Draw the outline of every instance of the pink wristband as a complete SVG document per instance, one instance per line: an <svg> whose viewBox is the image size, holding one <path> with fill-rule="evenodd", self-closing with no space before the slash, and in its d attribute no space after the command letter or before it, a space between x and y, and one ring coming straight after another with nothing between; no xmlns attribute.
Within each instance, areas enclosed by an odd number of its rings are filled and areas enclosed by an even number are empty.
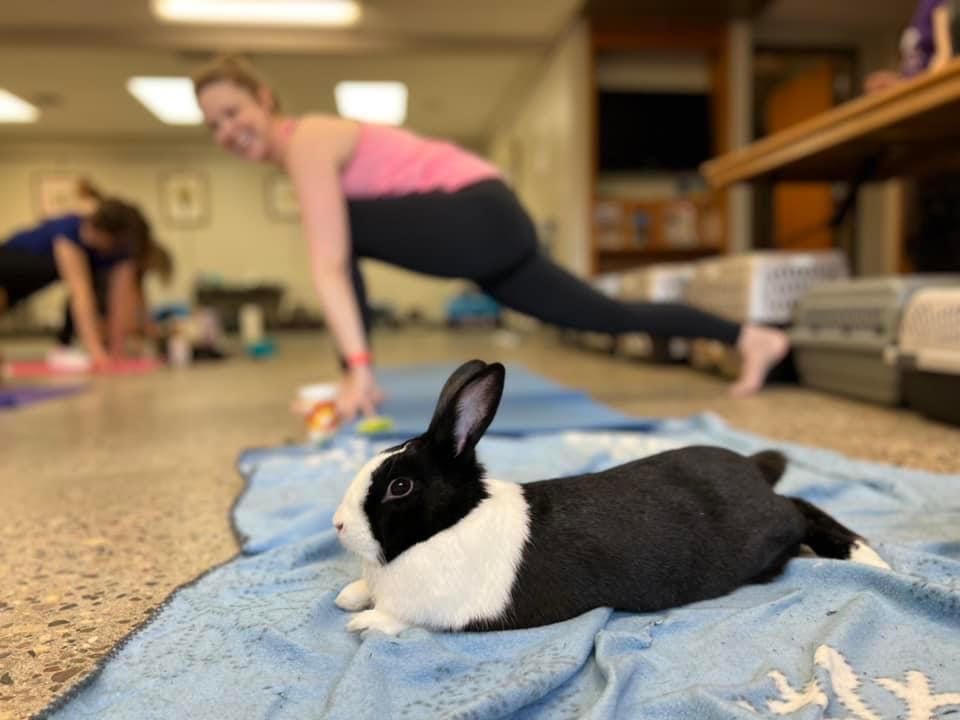
<svg viewBox="0 0 960 720"><path fill-rule="evenodd" d="M347 364L349 368L366 367L372 365L372 354L368 351L355 353L347 357Z"/></svg>

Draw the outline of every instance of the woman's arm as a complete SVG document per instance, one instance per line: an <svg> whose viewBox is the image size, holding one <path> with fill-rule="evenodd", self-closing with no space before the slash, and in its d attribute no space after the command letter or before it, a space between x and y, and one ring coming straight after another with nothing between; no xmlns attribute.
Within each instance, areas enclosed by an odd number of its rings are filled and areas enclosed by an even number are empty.
<svg viewBox="0 0 960 720"><path fill-rule="evenodd" d="M361 316L350 276L351 248L345 202L339 182L338 160L332 146L334 142L321 128L306 125L295 135L289 151L288 170L296 191L303 227L309 247L314 284L325 310L326 319L341 354L346 357L368 351Z"/></svg>
<svg viewBox="0 0 960 720"><path fill-rule="evenodd" d="M107 306L109 343L111 356L119 358L125 354L125 341L128 333L132 331L139 316L141 303L137 288L135 267L132 260L127 260L117 264L110 269Z"/></svg>
<svg viewBox="0 0 960 720"><path fill-rule="evenodd" d="M372 414L381 396L368 363L352 364L351 359L367 356L368 348L360 311L351 278L351 246L345 201L339 182L340 159L337 149L342 141L334 129L328 130L324 124L305 125L294 135L288 153L287 168L295 188L305 234L309 245L313 279L325 313L325 317L339 351L350 365L338 403L342 414L349 420L358 410Z"/></svg>
<svg viewBox="0 0 960 720"><path fill-rule="evenodd" d="M144 281L142 277L135 283L136 301L136 305L139 313L134 327L134 331L139 333L144 339L157 339L162 337L163 331L160 325L152 319L146 299L143 285Z"/></svg>
<svg viewBox="0 0 960 720"><path fill-rule="evenodd" d="M109 360L99 333L97 311L94 291L88 261L83 253L69 238L56 238L54 244L54 257L60 277L67 287L70 300L70 306L76 328L80 338L95 364L106 364Z"/></svg>

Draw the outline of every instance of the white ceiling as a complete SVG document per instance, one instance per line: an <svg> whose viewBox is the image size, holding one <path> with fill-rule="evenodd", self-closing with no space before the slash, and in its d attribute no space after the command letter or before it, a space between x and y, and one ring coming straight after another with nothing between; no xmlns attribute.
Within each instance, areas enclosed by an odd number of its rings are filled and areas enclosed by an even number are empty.
<svg viewBox="0 0 960 720"><path fill-rule="evenodd" d="M498 121L530 86L548 50L579 12L584 0L364 0L362 22L348 30L221 28L163 24L151 17L148 0L0 0L0 86L39 104L42 120L32 125L0 125L0 140L80 138L203 138L204 129L163 126L123 89L129 75L188 74L219 50L245 52L277 87L286 109L333 111L333 84L342 79L401 80L411 87L407 125L423 132L482 146ZM873 0L869 3L838 0L773 0L760 19L760 27L801 28L858 32L898 29L906 21L916 0Z"/></svg>
<svg viewBox="0 0 960 720"><path fill-rule="evenodd" d="M188 74L219 50L243 51L275 86L286 109L333 111L333 85L341 79L404 81L410 87L408 125L422 132L479 144L489 135L499 115L533 78L546 52L579 11L582 0L366 0L361 23L348 30L234 29L162 24L150 15L148 0L35 0L0 2L0 86L40 105L41 121L28 125L0 125L0 139L203 137L204 129L164 126L124 91L125 80L132 75Z"/></svg>
<svg viewBox="0 0 960 720"><path fill-rule="evenodd" d="M486 38L495 36L544 39L553 36L563 25L574 8L579 8L581 3L570 0L484 0L480 2L468 2L464 0L361 0L363 11L361 21L353 27L360 32L433 36L445 34L457 36ZM149 9L149 0L33 0L29 2L6 2L0 5L0 26L22 30L59 28L104 30L119 29L148 30L157 25Z"/></svg>

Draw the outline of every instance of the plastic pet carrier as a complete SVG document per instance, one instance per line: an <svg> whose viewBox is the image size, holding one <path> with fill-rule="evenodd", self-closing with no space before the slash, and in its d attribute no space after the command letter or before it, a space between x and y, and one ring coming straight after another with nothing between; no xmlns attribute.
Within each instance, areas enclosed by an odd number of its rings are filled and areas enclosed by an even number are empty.
<svg viewBox="0 0 960 720"><path fill-rule="evenodd" d="M623 299L629 300L655 302L682 302L685 298L686 288L695 272L695 265L688 263L670 263L651 265L638 270L625 272L621 280L620 295Z"/></svg>
<svg viewBox="0 0 960 720"><path fill-rule="evenodd" d="M784 325L790 322L796 302L812 288L824 282L845 278L847 274L846 258L838 251L812 252L763 251L700 261L686 291L686 300L691 304L736 322L749 322Z"/></svg>
<svg viewBox="0 0 960 720"><path fill-rule="evenodd" d="M900 360L902 369L905 400L911 407L932 418L960 425L960 287L940 287L921 290L914 295L906 309L900 331Z"/></svg>
<svg viewBox="0 0 960 720"><path fill-rule="evenodd" d="M617 295L622 300L628 302L684 303L686 288L695 271L695 265L691 263L658 263L622 273ZM689 353L689 341L684 338L652 337L643 333L628 333L619 338L616 351L624 356L661 363L674 363L684 361Z"/></svg>
<svg viewBox="0 0 960 720"><path fill-rule="evenodd" d="M897 405L902 401L901 376L898 359L898 337L904 309L912 296L923 288L960 283L960 276L926 276L917 275L868 278L822 284L810 290L797 305L791 337L795 359L802 382L809 386L882 404Z"/></svg>

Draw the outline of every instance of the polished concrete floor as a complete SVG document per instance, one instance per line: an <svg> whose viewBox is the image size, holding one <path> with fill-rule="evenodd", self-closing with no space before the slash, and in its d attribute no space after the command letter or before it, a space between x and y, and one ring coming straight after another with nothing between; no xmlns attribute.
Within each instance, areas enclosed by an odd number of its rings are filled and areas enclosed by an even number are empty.
<svg viewBox="0 0 960 720"><path fill-rule="evenodd" d="M86 393L0 414L0 720L28 717L82 679L100 658L163 602L173 589L237 553L227 513L242 485L233 465L241 449L303 439L301 423L288 410L297 386L335 376L336 367L324 335L280 337L280 354L260 363L243 358L135 377L97 378ZM828 396L794 386L774 387L753 398L731 400L722 379L686 368L646 365L571 348L551 334L524 335L518 344L498 342L498 336L479 331L456 334L419 330L380 333L374 345L383 364L480 358L519 362L562 383L586 389L603 402L639 416L678 416L711 410L738 427L773 437L835 449L860 458L938 471L960 473L960 430L927 421L917 415ZM0 341L8 357L31 352L32 345Z"/></svg>

